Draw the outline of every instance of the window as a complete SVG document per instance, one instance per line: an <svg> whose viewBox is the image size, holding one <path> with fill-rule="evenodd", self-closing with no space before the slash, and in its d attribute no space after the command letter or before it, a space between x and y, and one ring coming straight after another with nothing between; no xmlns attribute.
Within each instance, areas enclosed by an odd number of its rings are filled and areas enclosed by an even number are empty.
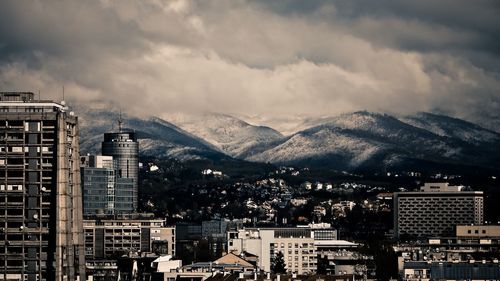
<svg viewBox="0 0 500 281"><path fill-rule="evenodd" d="M12 152L23 152L23 147L11 147L10 150Z"/></svg>

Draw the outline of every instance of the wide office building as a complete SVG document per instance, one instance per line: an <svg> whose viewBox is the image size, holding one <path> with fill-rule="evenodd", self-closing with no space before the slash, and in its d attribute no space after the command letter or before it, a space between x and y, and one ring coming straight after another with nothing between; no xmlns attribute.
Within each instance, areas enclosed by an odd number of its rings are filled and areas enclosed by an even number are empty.
<svg viewBox="0 0 500 281"><path fill-rule="evenodd" d="M453 236L457 225L483 224L483 192L475 191L469 191L461 186L451 186L447 183L426 183L419 192L398 192L394 193L394 233L397 238L405 237L410 238L449 237Z"/></svg>
<svg viewBox="0 0 500 281"><path fill-rule="evenodd" d="M27 280L31 281L48 280L85 280L85 266L83 253L82 204L79 169L79 152L77 119L63 103L35 100L33 93L3 92L0 95L0 280Z"/></svg>
<svg viewBox="0 0 500 281"><path fill-rule="evenodd" d="M83 191L83 207L84 215L105 214L114 214L133 213L134 209L134 183L133 179L127 178L121 178L117 176L116 162L112 156L90 155L81 157L81 175Z"/></svg>

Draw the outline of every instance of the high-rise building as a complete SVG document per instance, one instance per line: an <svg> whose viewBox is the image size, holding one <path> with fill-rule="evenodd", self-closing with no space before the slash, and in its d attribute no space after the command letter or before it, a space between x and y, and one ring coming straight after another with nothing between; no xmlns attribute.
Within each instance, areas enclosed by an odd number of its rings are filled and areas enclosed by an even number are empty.
<svg viewBox="0 0 500 281"><path fill-rule="evenodd" d="M134 210L133 201L134 203L134 181L129 178L121 178L117 177L117 165L112 156L90 155L81 157L81 174L83 189L83 211L85 215L104 214L115 214L132 213Z"/></svg>
<svg viewBox="0 0 500 281"><path fill-rule="evenodd" d="M102 155L108 156L112 156L116 163L117 179L131 179L133 186L133 210L137 212L138 202L137 200L138 196L138 144L135 132L122 132L121 125L121 120L119 132L115 133L106 133L104 136L104 141L102 144Z"/></svg>
<svg viewBox="0 0 500 281"><path fill-rule="evenodd" d="M0 280L77 280L85 280L85 264L83 246L82 201L80 185L78 130L77 117L61 102L34 100L34 93L14 92L1 92L0 97Z"/></svg>
<svg viewBox="0 0 500 281"><path fill-rule="evenodd" d="M483 192L475 191L467 191L463 186L451 186L446 183L426 183L419 192L398 192L394 193L394 232L397 239L402 236L423 238L436 237L449 237L454 235L456 225L483 224Z"/></svg>

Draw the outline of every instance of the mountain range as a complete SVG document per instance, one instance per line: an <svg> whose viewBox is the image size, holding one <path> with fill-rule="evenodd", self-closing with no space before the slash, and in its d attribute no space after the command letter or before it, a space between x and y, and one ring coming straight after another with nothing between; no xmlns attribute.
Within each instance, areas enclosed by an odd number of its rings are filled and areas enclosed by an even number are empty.
<svg viewBox="0 0 500 281"><path fill-rule="evenodd" d="M498 170L500 157L500 134L467 121L443 115L422 112L417 114L406 116L396 116L385 114L360 111L327 118L310 119L302 123L303 128L295 132L282 133L270 127L250 124L241 118L225 114L209 113L195 115L181 114L166 114L162 117L144 118L123 116L125 128L136 131L139 139L141 154L160 157L173 157L181 160L198 159L238 159L256 162L269 162L281 165L318 166L346 170L384 170L395 167L406 167L410 168L428 166L462 167L466 169L474 167ZM78 112L81 126L81 152L86 153L99 153L103 133L117 130L118 113L79 108Z"/></svg>

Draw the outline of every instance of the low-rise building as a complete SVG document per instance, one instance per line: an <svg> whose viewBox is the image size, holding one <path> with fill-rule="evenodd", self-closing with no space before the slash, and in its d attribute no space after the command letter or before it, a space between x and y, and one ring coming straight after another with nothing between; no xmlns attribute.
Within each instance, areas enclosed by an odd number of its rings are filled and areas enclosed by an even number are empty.
<svg viewBox="0 0 500 281"><path fill-rule="evenodd" d="M318 273L334 275L338 276L343 275L352 275L356 277L356 279L362 279L364 280L369 277L375 275L375 264L372 256L360 253L361 244L343 240L335 240L333 241L317 241L315 245L317 249L318 257Z"/></svg>
<svg viewBox="0 0 500 281"><path fill-rule="evenodd" d="M398 254L398 265L400 273L404 280L454 280L460 275L460 279L475 280L498 280L500 276L498 259L500 255L500 225L458 225L454 237L436 237L423 241L417 241L410 243L402 243L393 247Z"/></svg>
<svg viewBox="0 0 500 281"><path fill-rule="evenodd" d="M317 247L315 243L322 241L332 241L337 239L337 233L335 229L327 228L323 229L307 227L298 227L294 228L246 228L228 232L228 251L238 255L244 253L249 253L258 257L257 262L258 267L263 270L268 272L272 270L272 265L277 253L282 252L287 271L300 274L309 273L313 273L317 271Z"/></svg>
<svg viewBox="0 0 500 281"><path fill-rule="evenodd" d="M435 261L423 262L424 261L416 262L411 262L405 263L402 279L406 281L419 281L442 280L500 280L500 266L497 259L493 261L475 261L463 262L465 261L457 262L442 261L440 262Z"/></svg>
<svg viewBox="0 0 500 281"><path fill-rule="evenodd" d="M153 280L169 281L170 280L181 280L202 281L218 274L225 276L235 272L242 274L248 274L252 275L255 271L256 267L244 259L231 253L229 253L214 261L204 262L198 262L180 267L180 261L171 260L169 256L159 258L153 261L153 267L157 270L153 275Z"/></svg>
<svg viewBox="0 0 500 281"><path fill-rule="evenodd" d="M84 220L85 254L87 260L104 259L119 256L131 252L150 252L159 255L175 255L175 227L166 226L166 221L163 219L156 219L151 216L141 216L136 214L118 217L101 216Z"/></svg>

